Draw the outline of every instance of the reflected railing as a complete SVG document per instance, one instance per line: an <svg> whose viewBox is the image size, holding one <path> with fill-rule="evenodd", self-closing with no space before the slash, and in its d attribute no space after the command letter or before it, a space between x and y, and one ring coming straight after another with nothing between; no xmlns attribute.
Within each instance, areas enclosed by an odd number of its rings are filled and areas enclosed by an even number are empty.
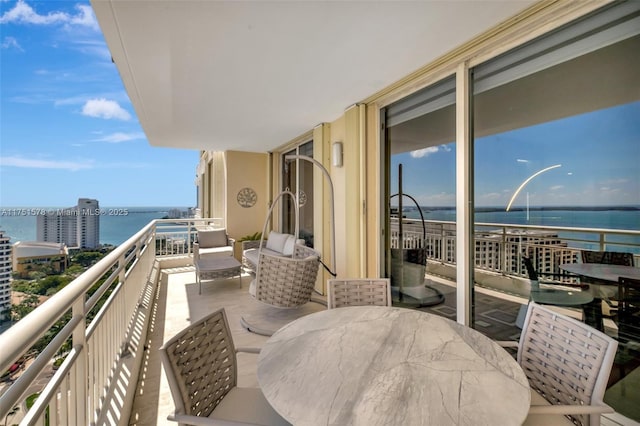
<svg viewBox="0 0 640 426"><path fill-rule="evenodd" d="M526 254L532 257L538 272L560 273L559 264L579 262L581 250L612 251L633 252L635 266L640 265L640 231L606 229L484 223L475 223L475 267L479 270L505 275L523 277L527 276L521 257ZM456 222L426 220L426 238L423 238L423 226L419 219L405 219L403 221L403 248L426 248L428 261L452 265L456 265ZM397 248L399 239L397 218L391 218L391 248Z"/></svg>

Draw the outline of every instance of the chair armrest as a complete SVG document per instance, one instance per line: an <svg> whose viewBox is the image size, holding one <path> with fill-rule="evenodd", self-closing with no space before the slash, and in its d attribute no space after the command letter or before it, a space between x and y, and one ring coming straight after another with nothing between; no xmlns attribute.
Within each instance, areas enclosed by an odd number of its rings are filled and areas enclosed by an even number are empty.
<svg viewBox="0 0 640 426"><path fill-rule="evenodd" d="M242 242L242 251L254 248L259 248L260 242L260 240L247 240Z"/></svg>
<svg viewBox="0 0 640 426"><path fill-rule="evenodd" d="M214 419L206 417L201 417L183 414L173 413L166 418L171 421L178 422L181 424L185 424L197 426L239 426L248 425L247 423L239 422L228 420L218 419Z"/></svg>
<svg viewBox="0 0 640 426"><path fill-rule="evenodd" d="M236 353L242 352L247 353L259 354L261 350L261 348L251 347L236 347Z"/></svg>
<svg viewBox="0 0 640 426"><path fill-rule="evenodd" d="M587 414L610 413L616 412L613 408L603 403L604 404L592 405L532 405L529 410L529 414L556 414L560 415L575 414Z"/></svg>
<svg viewBox="0 0 640 426"><path fill-rule="evenodd" d="M194 242L193 245L193 252L194 260L198 260L199 258L199 244L198 242Z"/></svg>
<svg viewBox="0 0 640 426"><path fill-rule="evenodd" d="M499 345L505 348L517 348L519 345L520 344L516 341L496 341Z"/></svg>

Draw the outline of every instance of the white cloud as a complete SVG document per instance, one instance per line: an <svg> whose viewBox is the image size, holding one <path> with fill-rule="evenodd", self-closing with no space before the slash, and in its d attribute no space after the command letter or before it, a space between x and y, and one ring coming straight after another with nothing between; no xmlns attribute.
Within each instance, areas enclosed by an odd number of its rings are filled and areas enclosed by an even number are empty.
<svg viewBox="0 0 640 426"><path fill-rule="evenodd" d="M524 159L516 159L516 162L523 163L528 163L531 161Z"/></svg>
<svg viewBox="0 0 640 426"><path fill-rule="evenodd" d="M99 27L96 18L92 9L89 5L76 5L76 7L79 11L77 15L71 16L70 23L76 25L85 26L99 31Z"/></svg>
<svg viewBox="0 0 640 426"><path fill-rule="evenodd" d="M13 37L8 36L3 39L3 40L0 46L3 49L8 49L12 48L20 51L24 51L24 50L20 45L17 40Z"/></svg>
<svg viewBox="0 0 640 426"><path fill-rule="evenodd" d="M59 24L74 25L91 28L97 31L99 27L93 11L89 5L77 5L78 14L73 15L63 12L51 12L45 15L40 15L29 5L23 0L19 0L12 9L5 12L0 18L0 23L13 23L37 25L52 25Z"/></svg>
<svg viewBox="0 0 640 426"><path fill-rule="evenodd" d="M26 158L15 156L9 156L7 157L0 157L0 166L7 167L32 168L39 169L59 169L71 171L76 171L84 169L89 169L93 168L93 160L81 161L61 161Z"/></svg>
<svg viewBox="0 0 640 426"><path fill-rule="evenodd" d="M551 186L550 189L552 191L556 191L564 189L564 185L554 185L556 186Z"/></svg>
<svg viewBox="0 0 640 426"><path fill-rule="evenodd" d="M108 119L116 119L126 121L131 119L130 113L121 107L116 101L108 100L103 98L99 99L92 99L86 102L82 110L82 114L87 116Z"/></svg>
<svg viewBox="0 0 640 426"><path fill-rule="evenodd" d="M437 147L430 147L426 148L414 151L411 151L410 154L412 158L421 158L429 156L429 155L437 153L440 149Z"/></svg>
<svg viewBox="0 0 640 426"><path fill-rule="evenodd" d="M94 141L100 142L117 143L126 142L130 141L143 139L145 138L145 134L141 132L129 133L118 132L102 137L98 139L94 139Z"/></svg>

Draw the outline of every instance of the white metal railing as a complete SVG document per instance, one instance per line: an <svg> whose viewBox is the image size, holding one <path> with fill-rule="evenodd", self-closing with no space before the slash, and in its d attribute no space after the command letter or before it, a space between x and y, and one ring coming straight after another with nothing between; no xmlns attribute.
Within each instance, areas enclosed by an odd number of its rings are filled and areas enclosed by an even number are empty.
<svg viewBox="0 0 640 426"><path fill-rule="evenodd" d="M190 255L198 227L210 226L222 227L223 221L215 219L180 219L154 220L57 293L28 315L0 335L0 371L4 372L19 360L28 360L29 365L0 397L0 420L7 420L7 415L33 394L40 394L26 413L22 413L22 424L43 424L52 425L104 423L114 405L127 416L127 405L134 399L125 395L127 385L136 383L141 350L146 333L146 321L157 279L153 275L155 258L165 256ZM46 346L35 351L31 348L47 333L51 339ZM60 357L61 352L65 352L63 364L54 367L54 359ZM44 387L33 386L45 376L50 377Z"/></svg>
<svg viewBox="0 0 640 426"><path fill-rule="evenodd" d="M17 405L34 393L40 393L32 407L25 413L21 424L89 424L95 422L100 414L115 377L116 367L131 344L135 326L132 322L148 281L147 277L155 259L154 240L155 224L152 222L17 323L0 335L0 369L4 371L17 360L26 356L36 342L51 330L55 333L49 343L39 351L28 367L0 398L0 418L4 418ZM65 341L68 345L69 350L60 366L54 371L53 360L65 347ZM52 371L53 375L43 389L32 386L34 382Z"/></svg>

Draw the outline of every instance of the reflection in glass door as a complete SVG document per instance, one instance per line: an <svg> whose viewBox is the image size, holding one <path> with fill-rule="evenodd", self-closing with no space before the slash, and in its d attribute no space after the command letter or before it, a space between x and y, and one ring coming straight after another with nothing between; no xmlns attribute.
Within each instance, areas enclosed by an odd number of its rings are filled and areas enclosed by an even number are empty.
<svg viewBox="0 0 640 426"><path fill-rule="evenodd" d="M517 316L531 299L531 283L523 259L528 258L538 275L562 273L562 265L582 262L582 253L587 250L631 253L637 263L640 258L640 94L638 88L640 61L640 28L637 24L639 2L620 2L591 18L587 18L474 68L475 237L476 287L476 329L482 323L493 338L507 340L519 334ZM640 374L640 334L620 340L605 399L618 413L640 421L640 393L634 384ZM566 299L546 297L544 302L617 338L621 324L616 312L617 283L597 286L594 303L569 307ZM548 280L559 282L552 276Z"/></svg>
<svg viewBox="0 0 640 426"><path fill-rule="evenodd" d="M299 202L299 238L304 239L307 246L312 247L314 243L313 222L313 163L308 161L296 160L283 161L283 169L282 190L288 190L297 195ZM283 222L282 226L283 232L295 234L295 211L293 203L290 197L283 197ZM288 155L301 155L313 158L313 140L299 146L283 155L283 159Z"/></svg>
<svg viewBox="0 0 640 426"><path fill-rule="evenodd" d="M455 79L450 77L424 89L388 107L383 111L386 128L385 137L385 149L387 153L387 234L384 263L386 276L391 278L394 305L428 310L455 320L456 316L455 247L456 190L455 135Z"/></svg>

